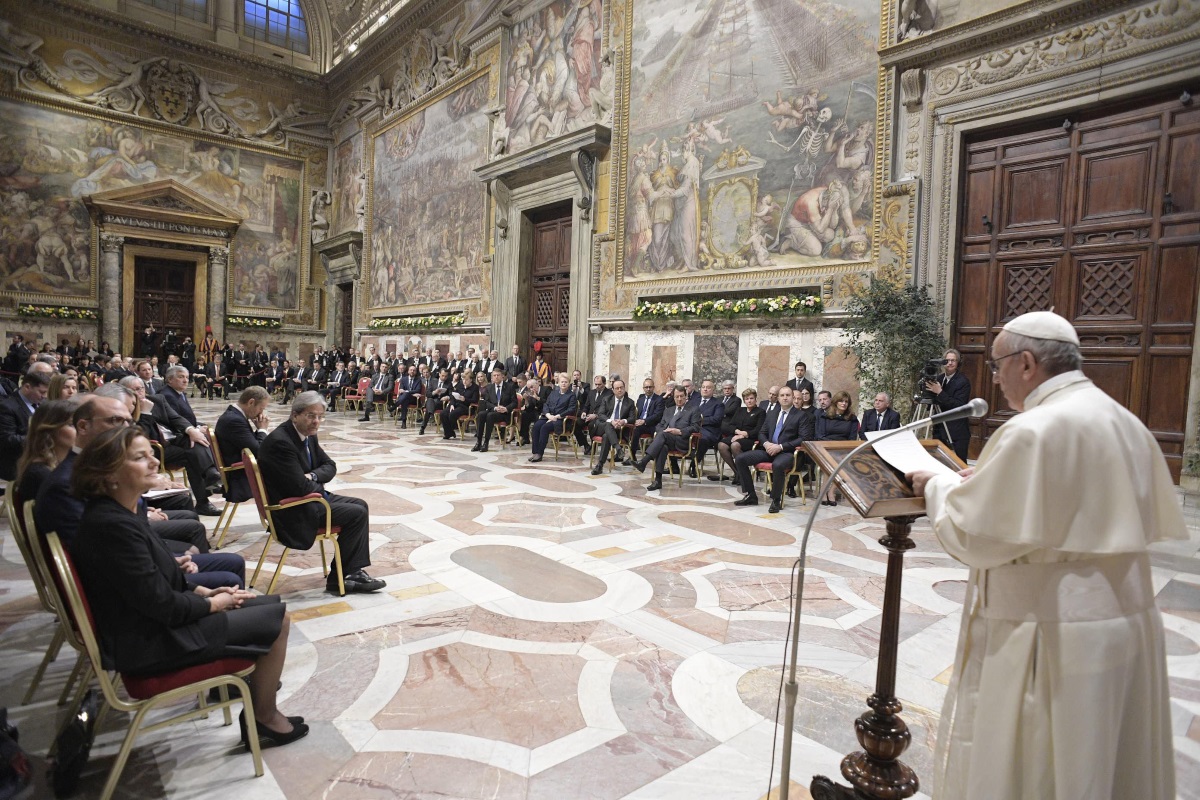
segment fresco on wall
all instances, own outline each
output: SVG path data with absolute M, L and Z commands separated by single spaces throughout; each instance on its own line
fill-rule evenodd
M 623 265 L 626 279 L 677 277 L 712 271 L 777 269 L 870 259 L 878 5 L 859 0 L 709 0 L 681 6 L 676 0 L 635 0 L 633 25 Z
M 505 121 L 509 131 L 508 152 L 515 152 L 579 128 L 594 121 L 593 94 L 599 91 L 601 75 L 602 4 L 600 0 L 557 0 L 513 26 L 505 103 Z
M 489 122 L 483 111 L 487 102 L 488 79 L 485 74 L 415 114 L 411 114 L 373 139 L 373 186 L 370 308 L 380 308 L 480 297 L 485 220 L 484 189 L 472 169 L 485 161 Z
M 35 292 L 74 296 L 90 295 L 89 219 L 80 198 L 91 194 L 173 177 L 245 219 L 234 243 L 234 267 L 230 275 L 235 304 L 292 310 L 297 304 L 299 197 L 303 162 L 200 142 L 115 122 L 80 117 L 52 110 L 0 101 L 0 117 L 8 122 L 0 138 L 0 291 Z
M 335 148 L 333 166 L 333 184 L 332 188 L 333 200 L 331 227 L 333 235 L 356 229 L 357 221 L 357 209 L 362 198 L 363 186 L 360 177 L 362 170 L 362 134 L 357 134 L 342 142 Z

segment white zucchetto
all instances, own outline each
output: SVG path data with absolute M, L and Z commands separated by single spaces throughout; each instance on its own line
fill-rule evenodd
M 1035 311 L 1018 316 L 1004 325 L 1003 330 L 1034 339 L 1067 342 L 1078 346 L 1080 342 L 1077 332 L 1071 324 L 1063 317 L 1051 311 Z

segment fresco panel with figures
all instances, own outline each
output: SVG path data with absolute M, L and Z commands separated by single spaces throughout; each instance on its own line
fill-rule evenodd
M 89 258 L 89 219 L 81 198 L 95 193 L 170 178 L 188 186 L 244 219 L 234 243 L 231 289 L 234 305 L 289 310 L 298 305 L 299 215 L 303 162 L 172 135 L 127 124 L 0 101 L 0 117 L 12 122 L 0 136 L 0 234 L 5 246 L 0 254 L 0 292 L 45 293 L 76 297 L 90 297 L 93 259 Z
M 869 260 L 875 141 L 878 5 L 858 0 L 707 0 L 682 5 L 676 0 L 634 0 L 628 119 L 627 188 L 623 234 L 625 279 L 641 280 L 691 276 L 714 271 L 772 270 Z
M 388 308 L 480 297 L 482 260 L 485 250 L 485 190 L 472 170 L 486 160 L 489 120 L 483 112 L 488 98 L 488 77 L 484 74 L 417 112 L 409 114 L 373 138 L 373 201 L 370 246 L 371 281 L 370 308 Z

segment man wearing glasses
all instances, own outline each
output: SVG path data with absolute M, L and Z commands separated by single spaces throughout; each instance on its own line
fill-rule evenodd
M 371 564 L 368 546 L 369 507 L 363 499 L 333 494 L 324 487 L 337 474 L 336 464 L 319 445 L 317 435 L 326 413 L 325 400 L 318 391 L 304 391 L 292 401 L 290 417 L 263 439 L 259 452 L 259 461 L 268 503 L 278 503 L 287 498 L 301 497 L 313 493 L 322 493 L 329 503 L 332 511 L 332 525 L 341 529 L 337 539 L 343 564 L 333 564 L 326 582 L 327 591 L 339 594 L 337 569 L 342 568 L 346 592 L 377 592 L 385 587 L 385 581 L 371 578 L 364 569 Z M 324 509 L 320 503 L 307 503 L 273 513 L 280 542 L 291 549 L 309 550 L 325 520 Z
M 1156 606 L 1147 547 L 1156 541 L 1188 538 L 1176 490 L 1158 442 L 1144 424 L 1083 375 L 1078 333 L 1066 319 L 1042 310 L 1012 319 L 992 342 L 990 368 L 1009 406 L 1019 413 L 992 434 L 973 469 L 957 474 L 909 473 L 915 495 L 925 496 L 927 513 L 940 544 L 949 555 L 970 568 L 960 641 L 942 715 L 946 725 L 937 741 L 935 797 L 1010 800 L 1039 797 L 1174 798 L 1174 748 L 1162 621 Z
M 933 395 L 934 413 L 940 413 L 965 405 L 971 398 L 971 387 L 969 379 L 958 370 L 960 363 L 960 355 L 957 350 L 951 349 L 944 353 L 944 373 L 936 378 L 926 382 L 925 389 Z M 935 426 L 934 436 L 951 446 L 960 459 L 965 463 L 967 459 L 970 440 L 970 431 L 968 419 L 964 418 Z
M 637 412 L 633 423 L 634 427 L 628 455 L 623 464 L 631 467 L 636 459 L 642 433 L 653 434 L 664 412 L 665 404 L 663 396 L 656 393 L 654 380 L 648 378 L 643 381 L 643 394 L 637 398 L 635 403 Z

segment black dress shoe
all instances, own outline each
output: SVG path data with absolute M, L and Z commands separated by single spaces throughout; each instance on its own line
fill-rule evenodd
M 654 481 L 646 487 L 646 491 L 654 491 L 662 489 L 662 484 L 660 479 L 656 477 Z
M 471 452 L 478 452 L 482 449 L 480 444 L 476 444 L 471 448 Z
M 418 430 L 418 435 L 425 435 L 425 427 L 423 426 Z
M 583 446 L 583 452 L 588 455 L 590 455 L 592 451 L 592 448 L 590 444 L 585 443 Z
M 208 500 L 203 503 L 195 506 L 195 512 L 200 515 L 207 516 L 220 516 L 221 511 L 214 506 Z
M 798 497 L 796 490 L 790 487 L 787 490 L 787 496 L 794 499 Z
M 748 494 L 741 499 L 734 502 L 736 506 L 754 506 L 759 504 L 759 501 L 756 495 Z
M 780 502 L 772 501 L 768 511 L 773 514 L 778 513 L 782 510 L 782 506 Z
M 357 419 L 359 420 L 356 421 L 363 422 L 367 422 L 371 421 L 369 416 L 364 416 Z
M 693 478 L 697 478 L 696 470 L 694 464 L 689 467 L 688 473 L 688 477 Z
M 729 479 L 723 476 L 714 475 L 710 475 L 706 477 L 710 481 L 717 482 L 721 482 Z
M 344 576 L 344 580 L 346 593 L 370 593 L 380 591 L 386 587 L 385 581 L 371 578 L 364 570 L 360 570 Z M 338 594 L 338 587 L 335 579 L 327 582 L 327 590 Z
M 302 721 L 298 723 L 292 722 L 292 730 L 285 733 L 278 733 L 256 722 L 255 727 L 260 748 L 286 745 L 306 736 L 310 728 Z M 244 711 L 239 717 L 239 724 L 241 732 L 241 741 L 249 747 L 249 740 Z M 289 717 L 289 722 L 294 719 Z
M 485 445 L 479 448 L 479 452 L 485 453 L 489 452 L 489 446 Z
M 634 466 L 634 462 L 632 458 L 625 458 L 622 462 L 623 466 L 629 467 Z
M 537 463 L 543 460 L 543 455 L 534 455 L 527 460 L 532 463 Z
M 595 467 L 597 468 L 592 469 L 590 474 L 594 476 L 598 476 L 603 474 L 603 469 L 599 466 Z
M 649 462 L 649 459 L 643 459 L 634 463 L 632 466 L 637 469 L 640 473 L 644 473 L 647 466 Z

